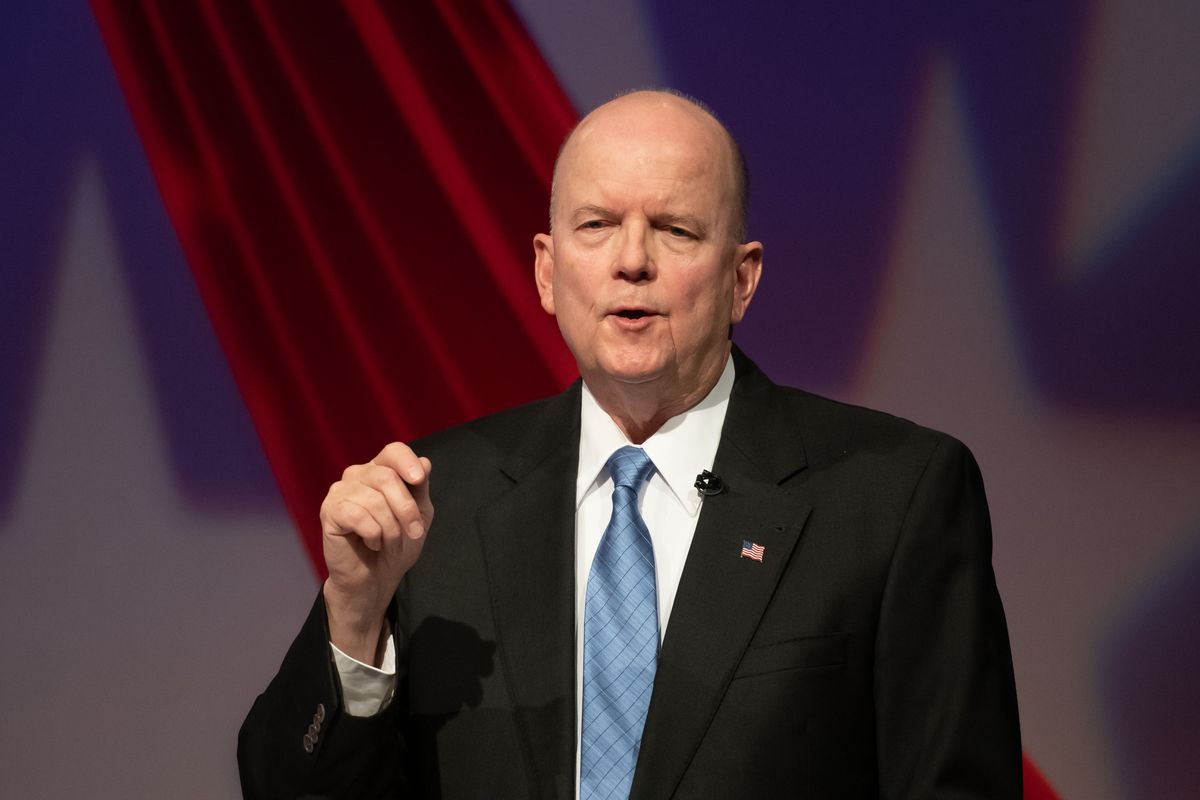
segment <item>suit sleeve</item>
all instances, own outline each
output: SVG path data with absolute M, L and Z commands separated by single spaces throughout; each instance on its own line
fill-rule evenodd
M 273 800 L 277 798 L 387 798 L 404 796 L 399 703 L 393 702 L 386 710 L 372 717 L 354 717 L 345 713 L 330 649 L 323 598 L 319 596 L 274 679 L 254 703 L 238 736 L 238 763 L 243 795 L 248 800 Z
M 1021 798 L 1021 750 L 1014 677 L 1006 624 L 991 564 L 991 529 L 981 476 L 971 453 L 960 443 L 946 436 L 938 443 L 918 481 L 900 531 L 887 580 L 876 640 L 875 691 L 880 792 L 884 798 Z

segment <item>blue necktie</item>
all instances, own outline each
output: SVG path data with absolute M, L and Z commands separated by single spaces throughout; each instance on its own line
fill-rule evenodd
M 637 508 L 639 490 L 656 468 L 640 447 L 624 446 L 613 454 L 606 465 L 614 481 L 612 516 L 592 562 L 585 603 L 580 799 L 603 800 L 628 797 L 654 680 L 659 643 L 654 554 L 649 534 Z

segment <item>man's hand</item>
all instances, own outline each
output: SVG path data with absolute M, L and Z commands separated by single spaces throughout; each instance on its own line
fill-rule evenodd
M 419 557 L 434 511 L 429 494 L 430 460 L 416 455 L 405 443 L 391 443 L 367 464 L 349 466 L 329 491 L 321 507 L 324 556 L 329 574 L 323 589 L 332 642 L 339 650 L 367 664 L 378 665 L 383 652 L 381 642 L 385 612 L 403 576 Z

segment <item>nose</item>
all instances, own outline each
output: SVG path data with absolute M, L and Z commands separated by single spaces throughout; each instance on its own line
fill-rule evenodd
M 622 229 L 614 266 L 614 278 L 632 282 L 641 282 L 651 280 L 656 272 L 650 246 L 650 227 L 642 224 L 626 224 Z

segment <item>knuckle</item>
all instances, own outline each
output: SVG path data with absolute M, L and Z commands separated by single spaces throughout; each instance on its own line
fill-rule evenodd
M 395 471 L 391 467 L 385 466 L 375 466 L 372 471 L 371 476 L 375 485 L 382 487 L 386 487 L 399 482 L 399 478 Z
M 363 528 L 370 516 L 364 508 L 358 505 L 348 504 L 344 504 L 343 516 L 345 520 L 351 526 L 357 530 Z
M 395 470 L 388 467 L 379 467 L 378 479 L 379 485 L 383 488 L 399 488 L 403 486 L 403 482 Z
M 391 511 L 385 497 L 380 492 L 373 492 L 365 502 L 372 515 L 381 518 L 385 518 L 391 515 Z
M 383 453 L 390 459 L 402 458 L 408 450 L 407 446 L 400 442 L 392 442 L 385 447 Z

